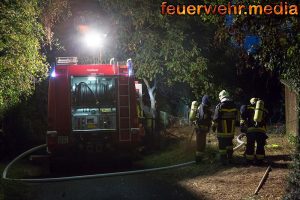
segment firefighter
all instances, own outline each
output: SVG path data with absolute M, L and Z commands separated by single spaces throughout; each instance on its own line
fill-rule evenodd
M 268 111 L 264 107 L 263 101 L 258 98 L 250 98 L 250 105 L 243 105 L 240 110 L 241 114 L 241 118 L 240 122 L 241 130 L 246 133 L 247 141 L 245 154 L 246 160 L 248 164 L 255 164 L 259 165 L 263 163 L 265 158 L 265 151 L 264 147 L 266 143 L 266 139 L 269 137 L 266 134 L 266 120 Z M 255 150 L 255 143 L 257 144 L 256 151 Z
M 137 115 L 140 120 L 144 118 L 144 114 L 139 101 L 138 101 L 136 105 L 138 105 L 136 107 L 137 111 Z
M 196 158 L 195 156 L 196 162 L 200 162 L 202 159 L 204 154 L 206 143 L 206 138 L 207 134 L 209 131 L 211 123 L 211 117 L 212 113 L 210 110 L 210 106 L 211 106 L 210 102 L 209 97 L 208 95 L 204 95 L 202 98 L 202 101 L 199 107 L 198 106 L 197 114 L 196 123 L 197 121 L 196 132 Z
M 216 107 L 213 117 L 212 124 L 212 129 L 215 133 L 217 130 L 217 136 L 219 144 L 219 149 L 220 159 L 222 164 L 225 165 L 228 163 L 232 163 L 233 155 L 233 143 L 232 141 L 234 137 L 235 129 L 235 124 L 238 119 L 238 111 L 237 111 L 235 103 L 230 99 L 229 94 L 226 90 L 222 90 L 219 94 L 219 98 L 220 102 Z

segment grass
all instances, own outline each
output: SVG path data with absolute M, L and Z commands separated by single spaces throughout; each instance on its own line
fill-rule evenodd
M 146 168 L 151 168 L 160 167 L 178 164 L 195 160 L 195 149 L 196 147 L 195 138 L 189 141 L 190 134 L 186 134 L 187 137 L 181 137 L 172 142 L 168 142 L 169 145 L 165 147 L 160 151 L 144 157 L 139 163 L 141 165 Z M 171 181 L 175 179 L 184 179 L 190 177 L 197 176 L 199 173 L 206 174 L 220 167 L 217 160 L 218 149 L 217 148 L 217 140 L 212 138 L 214 137 L 209 135 L 208 140 L 210 137 L 211 143 L 207 144 L 204 159 L 203 157 L 203 162 L 192 165 L 186 167 L 175 169 L 171 171 L 166 171 L 158 172 L 157 175 L 158 178 L 167 179 Z
M 195 152 L 195 135 L 190 144 L 188 141 L 190 136 L 189 131 L 191 130 L 187 130 L 186 137 L 178 137 L 176 142 L 171 143 L 161 151 L 157 152 L 145 157 L 140 163 L 146 168 L 160 167 L 165 166 L 186 162 L 194 160 Z M 176 174 L 177 178 L 178 176 L 187 178 L 192 176 L 201 174 L 203 175 L 216 172 L 223 169 L 225 166 L 220 165 L 218 161 L 218 141 L 214 135 L 208 135 L 206 139 L 210 141 L 206 147 L 205 157 L 202 163 L 178 169 Z M 289 159 L 294 149 L 292 144 L 288 143 L 288 136 L 281 134 L 269 134 L 269 138 L 265 147 L 267 158 L 271 160 L 282 159 L 277 157 L 282 154 L 283 159 Z M 243 162 L 245 149 L 245 146 L 234 152 L 234 156 L 238 163 Z M 236 138 L 233 141 L 235 147 L 237 145 Z M 246 141 L 245 136 L 242 140 Z M 160 172 L 160 176 L 162 175 Z M 169 172 L 162 172 L 165 173 Z
M 190 161 L 194 159 L 194 154 L 193 149 L 189 147 L 185 147 L 185 145 L 182 141 L 181 143 L 177 143 L 170 146 L 166 149 L 163 150 L 159 152 L 155 152 L 154 154 L 147 156 L 141 161 L 143 165 L 147 168 L 159 167 L 164 166 L 177 164 Z
M 30 185 L 25 183 L 10 181 L 1 179 L 0 186 L 0 200 L 17 200 L 34 199 L 34 195 L 32 194 L 32 190 Z M 21 160 L 10 168 L 8 172 L 7 177 L 12 178 L 23 178 L 29 175 L 27 173 L 31 173 L 35 174 L 39 173 L 39 171 L 29 163 L 25 160 Z M 3 171 L 8 163 L 0 163 L 0 168 L 1 174 L 1 178 L 2 176 Z

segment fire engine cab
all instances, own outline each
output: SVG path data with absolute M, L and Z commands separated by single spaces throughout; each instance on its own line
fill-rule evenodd
M 47 143 L 47 151 L 52 156 L 64 157 L 67 156 L 75 157 L 77 152 L 92 153 L 105 153 L 111 151 L 125 151 L 129 152 L 138 146 L 143 135 L 143 129 L 139 122 L 137 114 L 137 91 L 135 85 L 136 84 L 133 73 L 132 64 L 130 59 L 124 64 L 116 63 L 112 58 L 110 64 L 98 64 L 78 65 L 76 57 L 59 57 L 49 80 L 48 99 L 48 120 Z

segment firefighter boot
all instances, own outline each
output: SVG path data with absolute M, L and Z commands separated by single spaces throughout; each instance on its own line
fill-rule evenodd
M 245 165 L 253 165 L 254 163 L 254 155 L 249 155 L 245 154 Z

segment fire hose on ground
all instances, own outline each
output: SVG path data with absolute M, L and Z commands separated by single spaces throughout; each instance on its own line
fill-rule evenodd
M 2 177 L 3 180 L 12 181 L 16 181 L 30 183 L 38 183 L 55 182 L 72 181 L 86 179 L 102 178 L 107 177 L 121 176 L 128 175 L 147 173 L 152 172 L 165 170 L 178 168 L 183 167 L 197 163 L 195 161 L 191 161 L 179 164 L 178 164 L 162 167 L 153 168 L 140 170 L 136 170 L 120 172 L 109 173 L 99 174 L 88 175 L 74 176 L 66 177 L 48 178 L 20 179 L 12 178 L 8 178 L 7 175 L 8 171 L 12 165 L 18 161 L 34 152 L 42 149 L 46 147 L 46 143 L 42 145 L 38 146 L 31 149 L 21 154 L 11 161 L 5 168 L 3 172 Z M 240 144 L 233 149 L 236 150 L 240 148 L 244 145 L 244 143 L 241 139 L 244 135 L 245 134 L 240 134 L 237 138 L 237 142 Z
M 238 145 L 232 149 L 235 151 L 239 149 L 244 145 L 245 145 L 245 142 L 241 140 L 242 138 L 243 137 L 247 134 L 244 133 L 240 133 L 242 134 L 238 135 L 237 139 Z

